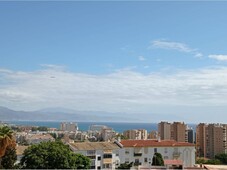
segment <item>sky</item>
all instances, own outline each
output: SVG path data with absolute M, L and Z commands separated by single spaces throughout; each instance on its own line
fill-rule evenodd
M 11 109 L 28 111 L 56 107 L 85 111 L 98 111 L 111 112 L 117 114 L 129 114 L 132 118 L 141 115 L 147 115 L 140 119 L 145 122 L 168 121 L 227 123 L 227 33 L 227 2 L 221 1 L 142 1 L 70 1 L 66 2 L 56 1 L 17 1 L 0 1 L 0 105 Z

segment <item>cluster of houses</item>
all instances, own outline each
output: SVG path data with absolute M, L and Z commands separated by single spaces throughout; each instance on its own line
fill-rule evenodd
M 122 164 L 131 164 L 135 168 L 144 169 L 153 167 L 152 164 L 152 159 L 155 153 L 157 152 L 161 154 L 164 160 L 164 168 L 179 168 L 194 167 L 195 163 L 195 145 L 191 143 L 185 142 L 181 142 L 174 140 L 160 140 L 160 138 L 147 139 L 146 131 L 138 130 L 137 131 L 133 130 L 124 132 L 126 136 L 130 139 L 126 140 L 121 140 L 120 137 L 117 138 L 115 133 L 112 129 L 102 125 L 95 125 L 91 126 L 89 130 L 84 134 L 78 130 L 78 127 L 74 124 L 62 123 L 60 130 L 50 129 L 46 132 L 35 131 L 35 132 L 28 129 L 21 132 L 17 132 L 16 136 L 17 142 L 22 144 L 25 143 L 28 145 L 35 144 L 45 141 L 54 141 L 57 136 L 62 136 L 62 140 L 65 144 L 69 145 L 73 152 L 83 154 L 91 159 L 91 169 L 114 169 L 118 168 Z M 17 146 L 17 150 L 18 160 L 19 162 L 24 150 L 29 146 Z
M 140 167 L 152 168 L 152 159 L 155 153 L 157 152 L 161 154 L 164 160 L 165 168 L 171 167 L 178 168 L 194 167 L 195 163 L 195 145 L 190 143 L 184 142 L 178 142 L 171 140 L 153 140 L 147 139 L 149 140 L 117 140 L 113 142 L 75 142 L 67 143 L 70 147 L 73 152 L 83 154 L 91 159 L 91 169 L 114 169 L 118 168 L 122 164 L 127 164 L 132 163 L 132 167 L 142 168 Z M 27 147 L 23 146 L 17 146 L 18 154 L 18 159 L 20 159 L 22 155 L 23 151 Z
M 190 167 L 194 167 L 195 163 L 195 145 L 190 143 L 184 142 L 178 142 L 171 140 L 125 140 L 119 141 L 121 140 L 117 140 L 113 142 L 93 142 L 73 143 L 69 143 L 70 148 L 76 153 L 82 154 L 88 157 L 92 160 L 91 169 L 116 169 L 122 164 L 126 163 L 127 164 L 132 163 L 133 166 L 139 167 L 143 167 L 152 168 L 152 158 L 156 152 L 160 153 L 163 157 L 165 166 L 165 168 L 171 167 L 180 168 Z

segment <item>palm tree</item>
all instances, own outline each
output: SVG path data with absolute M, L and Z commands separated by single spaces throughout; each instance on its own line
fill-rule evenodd
M 1 159 L 5 154 L 5 153 L 7 146 L 10 146 L 11 145 L 15 147 L 15 143 L 16 144 L 14 139 L 13 138 L 13 131 L 7 126 L 0 126 L 0 162 L 1 164 Z

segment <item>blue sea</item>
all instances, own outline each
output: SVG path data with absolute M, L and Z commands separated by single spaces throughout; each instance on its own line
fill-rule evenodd
M 83 131 L 87 131 L 91 125 L 105 125 L 114 129 L 114 131 L 121 133 L 126 130 L 133 129 L 145 129 L 149 132 L 153 130 L 157 130 L 158 128 L 158 124 L 156 123 L 132 123 L 114 122 L 75 122 L 78 124 L 79 130 Z M 61 122 L 47 121 L 9 121 L 11 122 L 6 122 L 8 123 L 16 125 L 20 125 L 35 126 L 44 126 L 52 128 L 56 128 L 59 129 L 60 127 Z M 196 124 L 188 124 L 188 126 L 193 128 L 193 130 L 195 130 Z

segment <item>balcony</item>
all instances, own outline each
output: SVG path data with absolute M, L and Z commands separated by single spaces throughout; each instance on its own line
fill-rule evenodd
M 175 158 L 179 158 L 181 153 L 179 152 L 173 152 L 173 157 Z
M 142 156 L 142 153 L 134 153 L 134 157 L 138 157 Z
M 134 162 L 134 166 L 138 166 L 142 164 L 139 162 Z
M 103 164 L 112 164 L 112 159 L 110 158 L 107 158 L 103 159 Z

